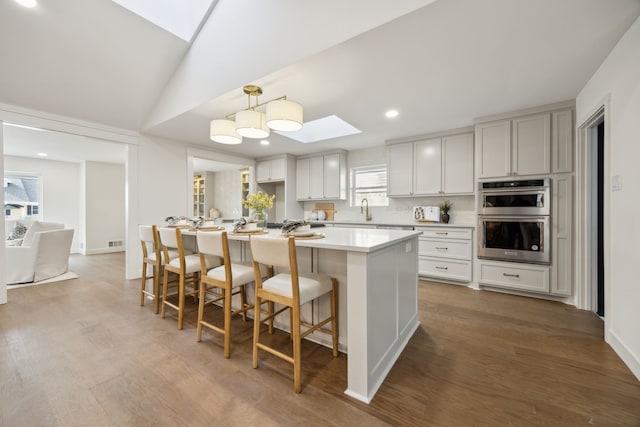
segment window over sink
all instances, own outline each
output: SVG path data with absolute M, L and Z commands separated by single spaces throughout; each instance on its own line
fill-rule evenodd
M 363 199 L 366 198 L 369 206 L 389 206 L 389 201 L 387 194 L 387 169 L 386 165 L 376 165 L 374 166 L 356 167 L 351 169 L 351 206 L 360 206 Z

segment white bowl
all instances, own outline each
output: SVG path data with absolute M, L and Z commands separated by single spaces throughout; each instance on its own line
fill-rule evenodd
M 254 222 L 250 222 L 246 224 L 241 227 L 246 230 L 258 229 L 258 223 Z
M 298 226 L 294 231 L 297 232 L 307 232 L 311 231 L 311 226 L 309 225 Z

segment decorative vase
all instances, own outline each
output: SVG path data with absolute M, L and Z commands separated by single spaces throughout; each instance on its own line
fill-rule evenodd
M 266 228 L 268 219 L 268 214 L 263 211 L 255 211 L 253 217 L 257 223 L 258 228 Z
M 442 222 L 446 224 L 449 223 L 450 217 L 451 216 L 447 213 L 442 213 Z

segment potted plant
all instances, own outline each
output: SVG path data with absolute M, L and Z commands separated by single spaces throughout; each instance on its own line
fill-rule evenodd
M 449 223 L 450 218 L 449 214 L 449 210 L 450 212 L 452 206 L 452 202 L 449 200 L 444 200 L 439 204 L 439 208 L 441 213 L 441 218 L 443 223 Z
M 272 208 L 275 197 L 275 195 L 269 195 L 260 191 L 256 193 L 248 194 L 246 198 L 243 202 L 243 205 L 248 208 L 253 210 L 253 214 L 252 219 L 258 223 L 258 227 L 266 227 L 267 223 L 267 215 L 264 211 Z

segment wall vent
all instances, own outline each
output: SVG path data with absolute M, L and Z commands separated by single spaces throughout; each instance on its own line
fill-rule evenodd
M 113 241 L 109 241 L 108 243 L 108 247 L 120 247 L 124 245 L 124 242 L 121 240 L 117 240 Z

